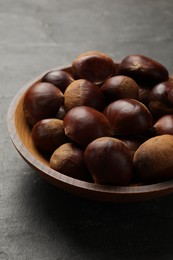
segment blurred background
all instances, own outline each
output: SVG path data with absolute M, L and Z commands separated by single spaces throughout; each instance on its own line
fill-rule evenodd
M 0 259 L 19 260 L 53 260 L 68 259 L 73 260 L 152 259 L 173 259 L 173 212 L 172 208 L 173 202 L 173 194 L 156 200 L 141 203 L 121 204 L 113 204 L 90 201 L 73 196 L 52 186 L 46 182 L 25 163 L 14 149 L 8 135 L 6 123 L 7 110 L 14 95 L 29 81 L 41 73 L 49 69 L 60 66 L 69 65 L 76 56 L 85 51 L 96 50 L 104 52 L 112 57 L 115 61 L 119 61 L 129 54 L 142 54 L 157 60 L 165 65 L 171 74 L 173 71 L 173 0 L 148 0 L 144 1 L 140 0 L 69 0 L 0 0 Z

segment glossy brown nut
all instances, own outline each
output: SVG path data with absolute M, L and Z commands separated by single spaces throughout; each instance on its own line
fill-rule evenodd
M 169 115 L 171 114 L 167 115 L 166 115 L 157 120 L 153 127 L 156 135 L 170 134 L 173 135 L 173 115 Z
M 67 138 L 65 135 L 63 125 L 63 121 L 58 119 L 43 119 L 38 122 L 33 126 L 31 134 L 33 141 L 35 145 L 40 151 L 51 154 L 52 153 L 61 145 L 67 142 L 68 139 Z
M 97 138 L 104 136 L 110 136 L 110 128 L 109 123 L 106 117 L 100 112 L 92 108 L 85 106 L 79 106 L 74 108 L 73 108 L 69 111 L 67 113 L 64 119 L 64 125 L 65 133 L 70 140 L 80 145 L 84 145 L 85 146 L 92 141 Z
M 168 101 L 172 106 L 173 104 L 173 88 L 171 89 L 170 90 L 168 94 Z M 173 84 L 173 83 L 172 82 L 172 84 Z
M 163 103 L 159 101 L 150 101 L 148 105 L 150 111 L 152 115 L 155 119 L 156 120 L 161 117 L 168 114 L 173 114 L 173 106 L 169 106 L 171 105 L 167 103 Z
M 84 162 L 84 152 L 82 149 L 71 143 L 66 143 L 61 146 L 57 149 L 55 150 L 50 159 L 50 167 L 55 170 L 62 173 L 63 174 L 73 178 L 85 181 L 91 181 L 92 179 Z
M 131 137 L 125 137 L 127 138 L 123 137 L 119 139 L 127 146 L 130 151 L 132 157 L 133 159 L 134 154 L 141 144 L 148 139 L 146 136 L 135 136 Z
M 133 167 L 131 155 L 129 150 L 125 144 L 119 140 L 115 138 L 107 137 L 103 137 L 95 140 L 88 145 L 85 151 L 85 162 L 95 182 L 99 184 L 114 185 L 127 185 L 131 179 L 133 175 Z
M 62 92 L 63 93 L 70 83 L 74 80 L 70 74 L 64 71 L 60 70 L 53 70 L 49 72 L 44 75 L 42 79 L 42 82 L 47 82 L 52 84 L 59 88 Z
M 151 89 L 146 87 L 142 87 L 138 85 L 139 96 L 138 99 L 140 102 L 146 105 L 148 105 L 149 101 L 150 101 L 150 97 Z
M 138 135 L 142 134 L 149 129 L 152 125 L 152 117 L 149 111 L 145 105 L 138 101 L 133 99 L 121 99 L 111 103 L 105 108 L 103 112 L 104 114 L 107 118 L 110 124 L 111 130 L 113 135 Z
M 120 76 L 115 76 L 110 78 L 106 80 L 100 88 L 106 98 L 109 102 L 109 103 L 115 100 L 126 98 L 129 98 L 138 99 L 139 93 L 138 87 L 135 81 L 127 76 L 119 75 Z
M 64 106 L 65 105 L 61 105 L 56 116 L 57 119 L 63 120 L 66 114 L 66 112 Z
M 173 137 L 172 135 L 168 135 L 164 134 L 166 135 L 162 135 L 154 137 L 149 139 L 140 146 L 135 153 L 133 161 L 135 173 L 145 182 L 148 183 L 155 183 L 165 181 L 169 179 L 173 178 Z
M 93 51 L 89 52 L 83 53 L 76 57 L 72 64 L 72 67 L 75 75 L 82 79 L 86 79 L 96 84 L 100 84 L 115 73 L 115 65 L 112 59 L 112 58 L 101 52 L 96 51 Z
M 67 88 L 64 94 L 64 102 L 65 110 L 67 111 L 77 106 L 88 106 L 96 109 L 97 110 L 103 110 L 103 109 L 105 106 L 105 99 L 99 87 L 96 85 L 92 83 L 87 80 L 83 79 L 79 79 L 72 82 Z
M 62 93 L 58 88 L 53 85 L 49 83 L 36 83 L 28 89 L 25 95 L 23 103 L 23 109 L 25 117 L 28 123 L 32 126 L 37 122 L 40 120 L 48 118 L 55 118 L 58 110 L 63 102 L 64 98 L 63 94 Z
M 168 95 L 171 89 L 172 91 L 173 87 L 173 82 L 169 81 L 165 81 L 167 82 L 163 82 L 154 86 L 150 93 L 150 101 L 158 101 L 164 103 L 168 103 Z
M 118 72 L 118 74 L 128 76 L 132 78 L 139 84 L 145 84 L 152 87 L 157 84 L 164 81 L 167 81 L 169 76 L 168 71 L 163 65 L 156 61 L 145 56 L 141 55 L 130 55 L 126 57 L 125 57 L 120 64 Z

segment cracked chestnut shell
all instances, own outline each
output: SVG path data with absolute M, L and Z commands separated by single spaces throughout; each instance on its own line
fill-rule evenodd
M 70 110 L 71 109 L 76 106 L 88 106 L 96 109 L 97 110 L 102 110 L 105 106 L 105 99 L 99 87 L 96 85 L 87 80 L 83 79 L 79 79 L 72 82 L 67 88 L 64 94 L 64 106 L 66 111 Z
M 160 63 L 152 59 L 142 55 L 129 55 L 123 59 L 119 66 L 118 73 L 119 74 L 125 75 L 130 77 L 134 79 L 138 84 L 145 84 L 152 87 L 157 84 L 164 81 L 167 81 L 169 77 L 168 70 Z
M 58 111 L 64 99 L 63 93 L 58 88 L 53 85 L 49 83 L 43 82 L 39 82 L 30 87 L 25 94 L 23 104 L 23 109 L 25 117 L 28 123 L 32 126 L 37 122 L 40 120 L 48 118 L 55 118 Z
M 64 118 L 64 127 L 65 133 L 70 140 L 80 145 L 86 146 L 89 143 L 95 139 L 104 136 L 110 136 L 110 128 L 109 123 L 106 117 L 100 112 L 90 107 L 84 106 L 79 106 L 73 108 L 67 112 L 66 116 Z
M 55 150 L 50 159 L 50 167 L 55 170 L 60 172 L 70 177 L 81 180 L 86 181 L 91 181 L 92 178 L 91 178 L 87 168 L 84 162 L 84 151 L 73 143 L 67 143 L 60 146 L 60 147 Z
M 126 98 L 129 98 L 138 99 L 139 93 L 138 87 L 135 81 L 127 76 L 119 75 L 120 76 L 115 76 L 108 79 L 104 82 L 100 89 L 102 89 L 101 90 L 108 101 L 111 102 L 115 100 Z
M 44 119 L 37 122 L 33 127 L 31 133 L 32 139 L 35 145 L 40 151 L 50 154 L 54 152 L 59 146 L 67 142 L 68 139 L 67 138 L 64 132 L 63 123 L 63 121 L 58 119 L 53 118 L 51 119 Z
M 99 84 L 106 80 L 108 78 L 112 76 L 115 72 L 116 64 L 115 66 L 114 62 L 111 57 L 101 52 L 96 51 L 92 51 L 90 52 L 83 53 L 76 57 L 72 64 L 72 68 L 74 72 L 74 74 L 78 76 L 77 77 L 82 79 L 86 79 L 94 83 Z
M 59 88 L 62 92 L 63 93 L 70 83 L 74 81 L 74 80 L 70 74 L 62 70 L 53 70 L 48 72 L 43 76 L 42 81 L 43 82 L 47 82 L 52 84 Z
M 152 125 L 152 117 L 149 111 L 145 105 L 138 101 L 133 99 L 121 99 L 111 103 L 105 108 L 103 112 L 104 114 L 107 118 L 110 124 L 111 130 L 113 135 L 138 135 L 142 134 L 149 129 Z
M 103 137 L 95 140 L 88 145 L 85 151 L 85 162 L 95 182 L 95 183 L 109 185 L 127 185 L 131 179 L 133 175 L 133 167 L 131 155 L 129 150 L 125 144 L 119 140 L 115 138 L 107 137 Z

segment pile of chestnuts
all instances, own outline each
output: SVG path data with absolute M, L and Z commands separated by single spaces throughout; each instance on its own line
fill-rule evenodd
M 30 87 L 25 94 L 23 104 L 23 111 L 27 122 L 31 128 L 31 134 L 34 145 L 49 161 L 52 169 L 79 180 L 106 185 L 130 185 L 136 182 L 143 183 L 155 183 L 173 178 L 173 80 L 165 66 L 150 58 L 140 55 L 130 55 L 124 58 L 121 62 L 117 62 L 104 53 L 95 51 L 84 53 L 75 58 L 69 70 L 51 70 L 44 75 L 41 80 Z

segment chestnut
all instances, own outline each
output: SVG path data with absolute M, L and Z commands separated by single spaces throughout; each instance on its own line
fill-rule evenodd
M 143 180 L 144 182 L 149 183 L 155 183 L 168 180 L 169 179 L 173 178 L 173 136 L 171 135 L 163 134 L 165 135 L 156 136 L 145 141 L 137 150 L 134 155 L 133 161 L 135 174 Z
M 164 81 L 167 81 L 169 76 L 168 71 L 162 64 L 154 60 L 142 55 L 136 55 L 130 55 L 124 58 L 120 64 L 118 70 L 118 74 L 128 76 L 132 78 L 139 84 L 145 84 L 152 87 L 157 84 Z
M 86 106 L 77 106 L 79 107 L 75 107 L 68 111 L 64 118 L 64 127 L 65 133 L 70 140 L 80 145 L 85 146 L 96 138 L 104 136 L 110 136 L 110 128 L 109 123 L 106 117 L 100 112 L 90 107 Z
M 155 118 L 159 118 L 167 114 L 173 114 L 173 106 L 171 100 L 171 92 L 173 89 L 173 82 L 169 81 L 167 81 L 156 85 L 151 91 L 149 99 L 150 99 L 148 106 L 152 114 Z
M 169 90 L 171 91 L 168 92 L 168 101 L 172 106 L 173 104 L 173 88 Z M 172 83 L 173 85 L 173 82 Z
M 131 156 L 133 159 L 134 154 L 141 144 L 148 139 L 146 136 L 133 136 L 131 137 L 125 137 L 119 138 L 128 148 L 130 151 Z
M 84 162 L 84 151 L 73 143 L 67 143 L 60 146 L 60 147 L 55 150 L 50 159 L 50 167 L 55 170 L 63 174 L 73 178 L 85 181 L 91 181 L 92 179 Z
M 138 87 L 135 81 L 127 76 L 119 75 L 120 76 L 115 76 L 110 78 L 106 80 L 100 88 L 106 98 L 109 102 L 109 103 L 115 100 L 126 98 L 129 98 L 138 99 L 139 92 Z
M 96 184 L 115 185 L 127 185 L 131 179 L 133 175 L 133 167 L 131 155 L 129 150 L 125 144 L 119 140 L 115 138 L 109 137 L 101 137 L 91 142 L 86 148 L 84 156 L 86 165 L 90 172 Z
M 70 74 L 65 71 L 61 70 L 53 70 L 48 72 L 43 76 L 41 81 L 43 82 L 47 82 L 52 84 L 59 88 L 62 92 L 63 94 L 65 90 L 70 83 L 74 80 Z
M 111 103 L 105 108 L 103 112 L 104 114 L 107 118 L 110 124 L 111 130 L 113 135 L 138 135 L 142 134 L 149 129 L 152 125 L 152 117 L 149 111 L 145 105 L 138 101 L 133 99 L 121 99 Z
M 61 105 L 57 113 L 56 118 L 62 120 L 64 119 L 66 112 L 65 107 L 64 109 L 64 105 Z
M 164 103 L 168 102 L 168 95 L 171 89 L 172 91 L 173 87 L 173 82 L 169 81 L 165 81 L 167 82 L 163 82 L 159 84 L 155 85 L 151 91 L 150 96 L 150 101 L 159 101 Z
M 30 87 L 26 92 L 24 97 L 23 104 L 23 109 L 24 115 L 28 123 L 32 126 L 37 122 L 42 119 L 51 118 L 55 118 L 58 111 L 64 99 L 63 93 L 58 88 L 51 84 L 46 82 L 42 83 L 38 82 Z
M 44 119 L 37 122 L 33 127 L 31 133 L 32 139 L 35 145 L 39 150 L 48 154 L 52 154 L 60 145 L 64 144 L 68 140 L 64 132 L 63 123 L 63 121 L 58 119 L 53 118 L 51 119 Z
M 148 105 L 150 111 L 154 119 L 157 120 L 161 117 L 168 114 L 173 114 L 173 107 L 167 104 L 163 103 L 159 101 L 150 101 Z
M 147 87 L 140 86 L 138 85 L 139 96 L 138 99 L 140 102 L 146 105 L 148 105 L 149 101 L 150 101 L 150 97 L 151 89 Z
M 115 68 L 116 66 L 113 61 L 112 58 L 105 54 L 101 52 L 97 51 L 91 51 L 89 52 L 83 53 L 76 57 L 73 62 L 72 65 L 73 70 L 75 75 L 77 75 L 77 77 L 82 79 L 86 79 L 94 83 L 99 84 L 106 80 L 108 78 L 112 76 L 115 72 Z
M 154 131 L 156 135 L 171 134 L 173 135 L 173 115 L 171 114 L 167 115 L 166 115 L 158 119 L 153 126 Z
M 72 82 L 67 88 L 64 94 L 64 106 L 66 111 L 70 110 L 71 109 L 76 106 L 82 106 L 80 105 L 87 106 L 97 109 L 95 110 L 103 110 L 103 109 L 105 106 L 105 99 L 99 87 L 96 85 L 92 83 L 87 80 L 83 79 L 79 79 Z

